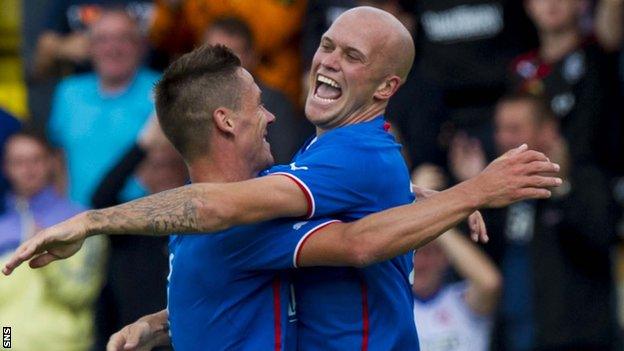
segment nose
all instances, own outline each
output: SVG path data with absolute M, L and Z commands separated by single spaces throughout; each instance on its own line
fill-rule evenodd
M 266 109 L 267 108 L 264 108 L 265 112 L 265 117 L 267 121 L 267 125 L 271 124 L 271 123 L 275 122 L 276 118 L 274 114 Z
M 336 49 L 331 52 L 324 54 L 324 55 L 321 60 L 321 64 L 323 67 L 333 71 L 338 71 L 339 69 L 339 54 L 337 49 Z

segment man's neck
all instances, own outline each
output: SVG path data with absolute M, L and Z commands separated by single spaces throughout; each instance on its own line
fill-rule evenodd
M 374 104 L 365 106 L 355 111 L 335 125 L 324 126 L 322 127 L 317 126 L 316 131 L 317 136 L 319 136 L 326 132 L 330 130 L 348 125 L 351 125 L 371 121 L 376 117 L 384 113 L 387 103 L 386 102 L 382 103 Z
M 576 48 L 581 43 L 581 37 L 577 28 L 573 27 L 568 30 L 553 32 L 540 32 L 540 46 L 539 53 L 543 60 L 550 63 L 559 61 L 567 54 Z
M 253 170 L 246 164 L 237 160 L 228 160 L 227 157 L 208 157 L 194 160 L 189 166 L 189 173 L 192 183 L 204 182 L 223 183 L 243 181 L 254 178 L 258 173 L 259 171 Z

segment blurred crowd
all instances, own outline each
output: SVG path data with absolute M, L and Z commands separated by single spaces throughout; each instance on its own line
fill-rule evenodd
M 53 225 L 85 209 L 106 207 L 187 183 L 186 166 L 158 128 L 151 89 L 170 61 L 204 43 L 230 46 L 261 87 L 264 105 L 278 117 L 267 135 L 277 163 L 288 163 L 294 152 L 314 131 L 302 112 L 308 81 L 306 72 L 324 31 L 344 10 L 363 5 L 379 7 L 395 15 L 412 33 L 417 49 L 415 62 L 405 84 L 391 101 L 386 116 L 401 144 L 415 184 L 440 190 L 478 174 L 493 158 L 525 142 L 561 165 L 564 185 L 554 191 L 552 199 L 519 203 L 504 209 L 484 212 L 491 242 L 477 248 L 455 230 L 416 252 L 413 279 L 416 320 L 423 350 L 622 350 L 623 313 L 617 314 L 624 302 L 624 251 L 619 243 L 624 236 L 624 56 L 620 52 L 624 39 L 624 0 L 190 0 L 121 1 L 117 0 L 2 0 L 0 10 L 0 261 L 39 229 Z M 166 238 L 118 236 L 109 240 L 88 239 L 81 254 L 39 270 L 19 269 L 12 277 L 0 279 L 0 325 L 13 327 L 15 350 L 103 350 L 109 335 L 144 315 L 166 306 L 166 279 L 168 272 Z

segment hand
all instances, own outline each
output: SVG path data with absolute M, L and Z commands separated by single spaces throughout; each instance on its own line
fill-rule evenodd
M 60 40 L 60 42 L 57 53 L 57 56 L 62 59 L 70 61 L 74 63 L 81 63 L 86 61 L 89 57 L 89 39 L 87 33 L 77 32 L 68 35 Z
M 515 202 L 530 199 L 538 199 L 549 198 L 551 194 L 550 188 L 562 185 L 562 179 L 550 175 L 559 172 L 560 166 L 553 163 L 542 153 L 528 149 L 525 143 L 523 145 L 509 151 L 489 164 L 479 175 L 463 183 L 466 190 L 476 201 L 476 207 L 503 207 Z
M 465 133 L 459 133 L 452 139 L 449 152 L 449 164 L 452 174 L 461 182 L 474 177 L 486 167 L 486 157 L 480 142 L 478 139 L 468 137 Z
M 33 237 L 21 244 L 10 258 L 2 270 L 5 275 L 10 275 L 12 271 L 24 262 L 29 261 L 30 268 L 37 268 L 42 267 L 56 260 L 68 258 L 75 254 L 82 246 L 87 235 L 86 224 L 85 226 L 86 215 L 83 213 L 58 224 L 43 230 L 38 233 Z
M 111 336 L 107 344 L 106 351 L 148 351 L 156 346 L 156 335 L 152 330 L 148 322 L 140 320 L 136 322 L 126 326 L 116 333 Z
M 482 214 L 478 211 L 476 211 L 468 217 L 468 224 L 470 231 L 470 238 L 475 242 L 479 242 L 486 243 L 490 240 L 487 234 L 487 230 Z M 438 193 L 438 191 L 425 188 L 412 184 L 412 188 L 417 199 L 425 199 L 429 197 Z

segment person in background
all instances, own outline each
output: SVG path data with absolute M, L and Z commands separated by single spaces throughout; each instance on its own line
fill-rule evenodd
M 524 201 L 500 210 L 487 210 L 484 214 L 491 240 L 485 249 L 501 269 L 505 283 L 494 339 L 494 349 L 515 351 L 536 350 L 616 350 L 618 343 L 614 286 L 610 253 L 614 239 L 614 221 L 606 178 L 596 165 L 571 162 L 569 141 L 560 130 L 560 122 L 543 99 L 529 94 L 514 94 L 505 97 L 497 104 L 495 116 L 495 143 L 501 154 L 520 143 L 525 143 L 546 155 L 561 166 L 560 174 L 564 180 L 564 184 L 553 192 L 553 198 L 536 201 Z M 462 180 L 473 176 L 478 169 L 473 163 L 485 159 L 484 151 L 476 145 L 467 149 L 456 143 L 452 148 L 450 157 L 455 176 Z
M 124 326 L 133 322 L 142 316 L 166 306 L 166 294 L 168 266 L 167 249 L 168 238 L 162 237 L 128 236 L 110 237 L 110 253 L 108 261 L 107 280 L 98 304 L 96 350 L 103 350 L 110 335 Z M 135 175 L 147 190 L 151 194 L 184 185 L 188 178 L 184 162 L 161 131 L 155 115 L 146 125 L 137 140 L 104 177 L 94 193 L 92 200 L 94 208 L 101 208 L 116 205 L 122 202 L 122 191 L 127 181 Z
M 502 287 L 502 277 L 495 265 L 483 252 L 456 230 L 451 230 L 435 240 L 416 251 L 413 259 L 414 267 L 413 276 L 414 316 L 419 336 L 421 351 L 447 350 L 480 351 L 488 350 L 489 346 L 493 319 Z M 447 271 L 451 266 L 463 280 L 450 284 L 445 282 Z
M 86 250 L 71 259 L 38 271 L 23 271 L 11 279 L 0 281 L 0 324 L 12 327 L 13 349 L 26 351 L 31 350 L 69 351 L 87 350 L 92 341 L 93 313 L 93 303 L 102 285 L 105 244 L 101 237 L 86 240 Z M 0 218 L 0 262 L 8 258 L 20 243 L 34 235 L 39 228 L 55 224 L 80 212 L 83 208 L 74 204 L 54 190 L 51 184 L 53 165 L 52 149 L 44 138 L 35 132 L 25 130 L 13 134 L 5 145 L 3 167 L 12 189 L 2 200 L 8 209 Z M 34 321 L 26 316 L 35 314 L 39 317 Z
M 600 1 L 596 12 L 596 16 L 613 12 L 613 16 L 595 20 L 595 37 L 583 32 L 581 19 L 587 4 L 584 0 L 529 0 L 524 3 L 528 13 L 538 32 L 539 40 L 539 47 L 517 57 L 512 64 L 509 82 L 511 90 L 546 96 L 550 107 L 560 121 L 561 130 L 566 139 L 574 142 L 568 144 L 572 163 L 596 163 L 604 169 L 616 173 L 622 174 L 624 167 L 624 160 L 611 151 L 624 149 L 622 142 L 624 131 L 621 115 L 624 111 L 619 100 L 620 92 L 617 74 L 617 56 L 605 51 L 605 47 L 613 49 L 608 43 L 616 40 L 601 41 L 600 30 L 607 22 L 615 35 L 622 30 L 624 13 L 624 1 Z M 609 4 L 608 10 L 603 8 Z
M 484 351 L 489 349 L 494 318 L 502 287 L 502 277 L 499 270 L 489 257 L 472 243 L 457 229 L 451 229 L 433 241 L 415 251 L 413 260 L 414 270 L 411 277 L 414 297 L 414 316 L 419 336 L 421 351 L 447 350 L 466 351 Z M 424 165 L 413 172 L 412 181 L 415 185 L 441 191 L 447 187 L 448 179 L 442 169 L 432 165 Z M 449 283 L 449 267 L 458 274 L 461 280 Z
M 294 102 L 300 97 L 301 81 L 293 77 L 300 77 L 301 71 L 299 40 L 306 1 L 300 0 L 279 1 L 275 0 L 257 0 L 251 1 L 229 0 L 218 1 L 206 0 L 162 0 L 156 2 L 154 20 L 150 33 L 150 41 L 152 46 L 174 58 L 192 49 L 202 42 L 206 30 L 215 20 L 225 17 L 235 17 L 245 22 L 253 34 L 256 49 L 260 58 L 256 72 L 257 77 L 267 85 L 284 93 Z
M 289 163 L 293 156 L 305 139 L 314 133 L 314 129 L 303 115 L 298 115 L 294 106 L 286 96 L 279 91 L 265 85 L 261 80 L 257 79 L 259 87 L 262 91 L 262 100 L 267 109 L 276 115 L 276 120 L 268 130 L 268 139 L 271 145 L 273 156 L 277 163 Z M 218 19 L 209 26 L 204 35 L 204 43 L 212 45 L 219 44 L 227 46 L 240 58 L 242 66 L 254 75 L 257 69 L 261 59 L 257 51 L 253 35 L 248 25 L 243 21 L 233 17 Z
M 64 151 L 68 168 L 70 198 L 84 206 L 90 206 L 91 196 L 104 175 L 130 146 L 134 143 L 139 132 L 154 110 L 152 95 L 152 88 L 159 75 L 155 72 L 140 66 L 144 50 L 144 43 L 137 23 L 125 11 L 112 9 L 102 13 L 97 21 L 90 26 L 89 38 L 94 72 L 68 77 L 58 85 L 48 126 L 48 134 L 53 143 Z M 145 194 L 144 190 L 134 180 L 125 190 L 124 197 L 128 199 Z
M 21 123 L 14 117 L 2 109 L 0 107 L 0 150 L 2 150 L 7 139 L 14 133 L 18 131 L 21 127 Z M 4 177 L 4 172 L 0 171 L 0 199 L 4 198 L 5 193 L 8 188 L 8 183 L 5 176 Z M 0 201 L 0 214 L 2 214 L 4 210 L 4 205 L 3 201 Z M 0 152 L 0 164 L 2 161 L 2 155 Z
M 68 74 L 84 71 L 90 66 L 90 43 L 89 34 L 90 26 L 97 21 L 108 8 L 115 7 L 127 11 L 140 25 L 143 33 L 147 32 L 153 10 L 152 1 L 107 0 L 56 0 L 51 2 L 44 29 L 37 41 L 33 70 L 34 78 L 39 80 L 51 77 L 61 77 Z

